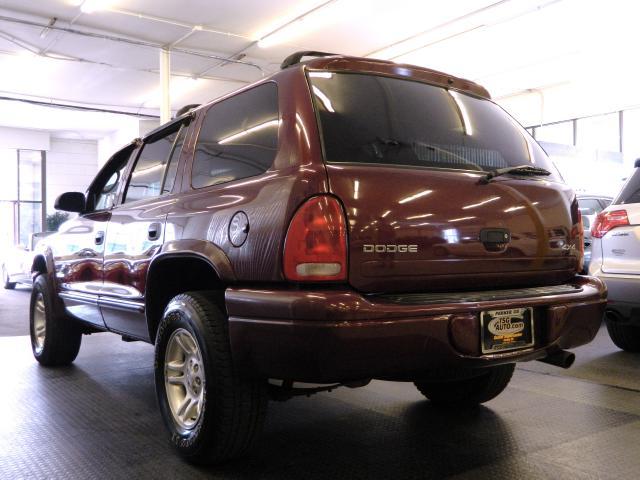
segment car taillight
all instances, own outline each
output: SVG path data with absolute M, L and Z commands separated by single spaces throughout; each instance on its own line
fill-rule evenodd
M 585 247 L 584 242 L 584 232 L 583 217 L 580 211 L 578 211 L 577 218 L 578 218 L 576 236 L 573 238 L 577 238 L 578 248 L 580 256 L 576 269 L 576 273 L 581 273 L 584 268 L 584 251 Z
M 626 210 L 613 210 L 615 211 L 602 212 L 598 214 L 592 226 L 591 231 L 592 236 L 596 238 L 601 238 L 609 231 L 619 226 L 629 225 L 629 222 Z
M 346 222 L 342 207 L 336 198 L 326 195 L 322 195 L 311 198 L 302 205 L 293 216 L 286 237 L 284 249 L 284 272 L 286 279 L 294 281 L 337 281 L 346 280 L 347 272 L 347 245 Z

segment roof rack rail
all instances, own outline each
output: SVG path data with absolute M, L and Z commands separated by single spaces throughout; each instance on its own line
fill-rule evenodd
M 302 58 L 307 56 L 314 57 L 324 57 L 337 55 L 339 54 L 316 51 L 299 51 L 292 54 L 285 58 L 280 67 L 281 69 L 285 69 L 300 62 Z

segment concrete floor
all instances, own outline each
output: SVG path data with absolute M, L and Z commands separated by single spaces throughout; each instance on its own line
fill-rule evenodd
M 152 347 L 141 343 L 124 343 L 116 335 L 100 334 L 86 337 L 75 365 L 61 369 L 41 369 L 31 357 L 27 324 L 28 290 L 0 291 L 0 358 L 3 380 L 0 392 L 0 479 L 177 478 L 367 478 L 513 478 L 584 479 L 637 478 L 640 471 L 640 356 L 619 352 L 602 329 L 594 343 L 576 350 L 577 362 L 568 372 L 536 362 L 519 366 L 509 387 L 500 397 L 471 412 L 443 411 L 432 408 L 410 384 L 374 382 L 367 387 L 296 399 L 283 403 L 271 403 L 265 431 L 254 451 L 244 459 L 221 467 L 199 469 L 184 463 L 170 450 L 155 401 L 152 373 Z

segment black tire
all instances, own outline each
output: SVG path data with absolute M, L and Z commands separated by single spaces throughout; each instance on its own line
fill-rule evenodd
M 516 364 L 512 363 L 482 369 L 483 371 L 480 375 L 470 378 L 445 381 L 418 381 L 414 382 L 419 391 L 433 403 L 437 405 L 448 406 L 474 406 L 488 401 L 494 398 L 504 391 L 511 379 Z
M 165 309 L 156 337 L 155 362 L 155 376 L 156 392 L 163 420 L 170 433 L 170 442 L 180 455 L 192 463 L 205 464 L 219 463 L 240 456 L 250 448 L 262 429 L 267 410 L 267 381 L 240 378 L 235 371 L 232 361 L 227 318 L 211 299 L 215 296 L 214 292 L 190 292 L 174 297 Z M 204 381 L 200 412 L 193 417 L 194 425 L 188 428 L 181 426 L 172 413 L 165 384 L 165 366 L 169 341 L 175 334 L 185 331 L 195 340 L 201 356 Z M 182 389 L 186 394 L 187 386 L 182 385 Z M 185 355 L 183 364 L 188 363 Z
M 622 350 L 629 352 L 640 352 L 640 327 L 632 325 L 626 325 L 619 322 L 613 321 L 607 318 L 606 320 L 606 324 L 609 335 L 615 345 Z
M 42 366 L 62 366 L 71 364 L 76 358 L 80 348 L 82 336 L 81 331 L 71 318 L 66 315 L 61 301 L 57 296 L 47 274 L 41 274 L 34 281 L 31 295 L 30 308 L 30 333 L 32 349 L 35 358 Z M 43 341 L 38 339 L 36 332 L 36 325 L 40 312 L 44 315 L 45 332 Z
M 7 273 L 6 268 L 3 264 L 2 269 L 2 275 L 3 285 L 5 289 L 14 289 L 16 285 L 16 282 L 10 282 L 8 272 Z

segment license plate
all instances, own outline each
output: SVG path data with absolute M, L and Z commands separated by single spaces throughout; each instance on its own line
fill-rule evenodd
M 534 345 L 534 336 L 533 309 L 529 307 L 527 308 L 515 308 L 486 311 L 481 312 L 480 318 L 481 328 L 481 345 L 483 354 L 496 353 L 527 348 Z

